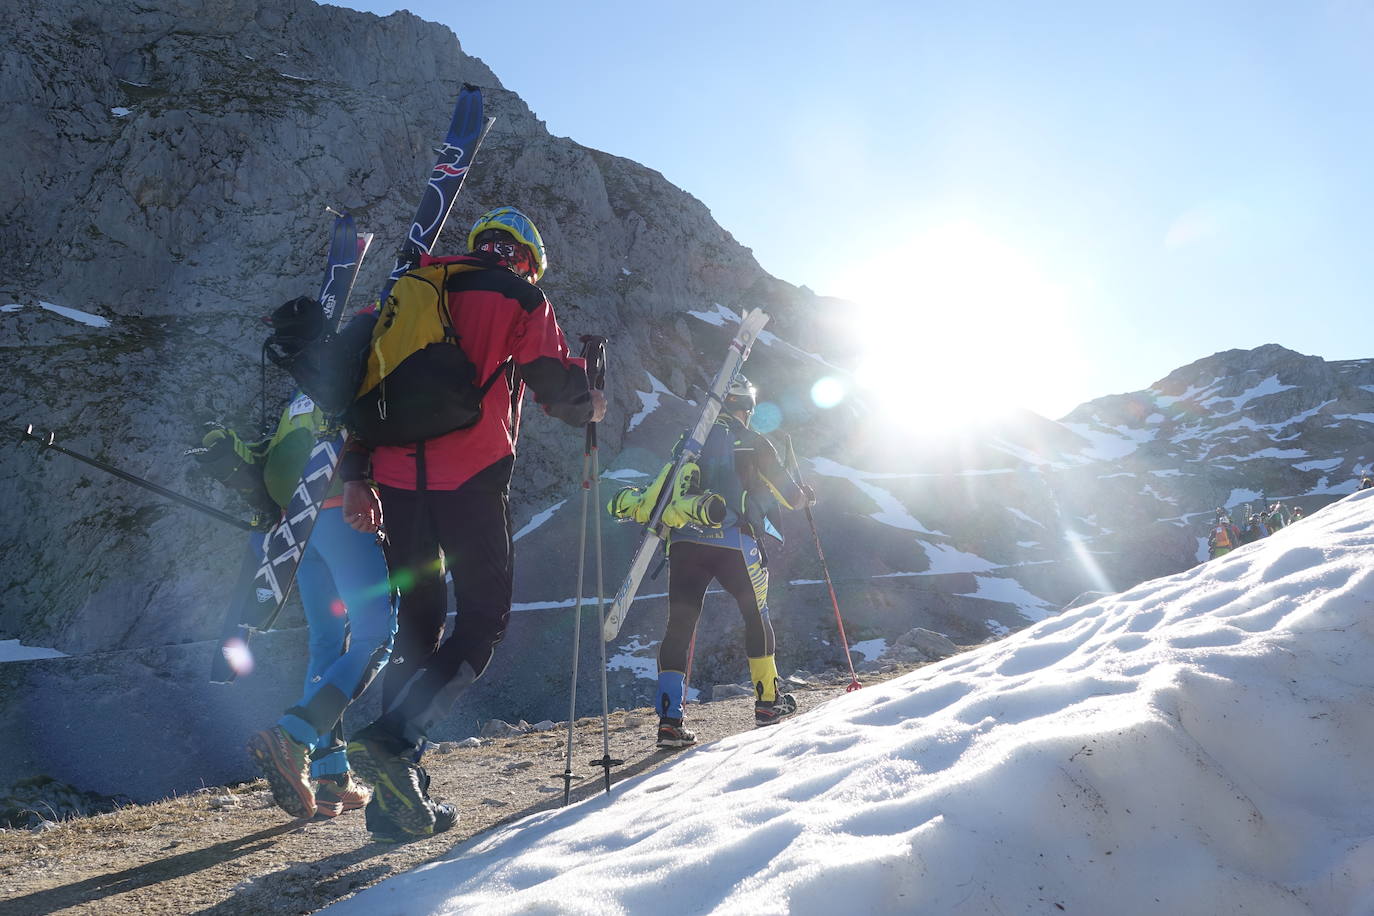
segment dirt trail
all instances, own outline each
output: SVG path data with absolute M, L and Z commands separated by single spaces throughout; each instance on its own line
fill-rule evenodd
M 61 823 L 41 834 L 22 830 L 0 831 L 0 912 L 13 916 L 56 913 L 149 916 L 153 914 L 309 914 L 395 874 L 443 857 L 472 837 L 495 826 L 562 804 L 566 729 L 486 741 L 482 747 L 427 754 L 424 761 L 433 776 L 432 796 L 458 804 L 461 820 L 452 832 L 402 845 L 372 844 L 360 810 L 332 820 L 293 821 L 275 807 L 263 780 Z M 616 782 L 657 768 L 676 755 L 655 749 L 657 717 L 649 709 L 611 715 L 611 755 L 626 762 L 612 772 Z M 750 697 L 689 706 L 688 721 L 703 744 L 754 726 Z M 602 771 L 587 764 L 603 755 L 600 718 L 580 720 L 575 730 L 574 771 L 585 776 L 572 787 L 574 801 L 604 790 Z M 844 692 L 843 686 L 793 689 L 802 713 Z

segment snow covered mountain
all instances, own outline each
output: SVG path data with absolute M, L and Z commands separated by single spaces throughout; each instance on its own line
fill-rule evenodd
M 979 643 L 1045 618 L 1084 594 L 1108 594 L 1191 567 L 1206 558 L 1206 541 L 1215 507 L 1233 512 L 1279 500 L 1310 512 L 1351 491 L 1374 457 L 1365 437 L 1374 421 L 1374 360 L 1329 362 L 1274 346 L 1217 354 L 1180 369 L 1142 391 L 1094 400 L 1057 422 L 1023 412 L 974 428 L 895 441 L 853 402 L 827 413 L 794 398 L 836 367 L 777 336 L 753 355 L 748 369 L 785 419 L 821 500 L 815 512 L 851 642 L 861 642 L 860 669 L 914 626 L 932 629 L 963 645 Z M 786 544 L 773 549 L 771 603 L 784 670 L 845 668 L 826 589 L 807 525 L 795 515 L 782 520 Z M 521 549 L 547 559 L 520 579 L 520 593 L 530 614 L 510 629 L 520 658 L 544 652 L 565 634 L 573 557 L 556 558 L 558 545 L 576 537 L 579 505 L 571 488 L 522 533 Z M 648 376 L 620 455 L 610 459 L 603 494 L 653 475 L 693 409 Z M 665 581 L 648 581 L 612 654 L 613 675 L 626 702 L 650 702 L 656 647 L 666 619 Z M 728 596 L 709 596 L 697 643 L 698 688 L 742 679 L 740 620 Z M 636 531 L 609 529 L 609 569 L 621 569 Z M 517 676 L 503 682 L 499 665 L 491 689 L 508 698 L 520 695 Z M 689 313 L 705 337 L 724 311 Z

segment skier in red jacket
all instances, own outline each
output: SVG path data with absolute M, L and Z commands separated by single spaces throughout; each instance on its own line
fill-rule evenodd
M 605 411 L 604 393 L 590 387 L 582 359 L 572 357 L 551 305 L 535 284 L 546 268 L 545 246 L 532 222 L 516 209 L 504 206 L 481 216 L 468 234 L 469 254 L 452 260 L 480 268 L 451 275 L 446 289 L 454 330 L 482 380 L 506 368 L 484 397 L 481 418 L 475 425 L 409 445 L 349 450 L 342 463 L 346 519 L 359 530 L 376 531 L 385 515 L 388 543 L 385 549 L 392 584 L 401 590 L 397 644 L 383 683 L 383 716 L 356 733 L 347 754 L 357 772 L 374 785 L 375 796 L 367 811 L 369 829 L 382 840 L 422 836 L 449 829 L 457 819 L 452 805 L 434 803 L 428 796 L 428 776 L 418 764 L 428 732 L 485 669 L 506 629 L 512 597 L 513 557 L 508 499 L 522 400 L 526 384 L 544 411 L 576 428 L 601 419 Z M 451 572 L 458 616 L 453 633 L 441 643 L 446 609 L 444 566 Z

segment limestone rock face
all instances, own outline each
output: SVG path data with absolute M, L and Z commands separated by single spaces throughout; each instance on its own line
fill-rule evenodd
M 328 234 L 327 205 L 350 212 L 378 241 L 358 283 L 355 306 L 378 287 L 410 220 L 461 83 L 480 85 L 496 121 L 436 250 L 460 251 L 472 218 L 492 206 L 515 203 L 537 221 L 551 254 L 544 286 L 574 347 L 579 334 L 594 332 L 613 337 L 612 400 L 633 405 L 645 369 L 701 384 L 704 372 L 673 325 L 683 311 L 762 295 L 781 313 L 801 294 L 767 276 L 699 201 L 638 164 L 550 136 L 541 121 L 445 28 L 400 12 L 384 18 L 300 0 L 203 4 L 165 0 L 93 4 L 57 1 L 8 4 L 0 19 L 11 38 L 0 58 L 0 109 L 13 145 L 0 160 L 1 297 L 0 336 L 16 394 L 0 407 L 0 423 L 56 430 L 60 443 L 207 502 L 246 514 L 233 497 L 197 476 L 182 454 L 213 420 L 254 435 L 260 423 L 260 317 L 286 298 L 319 288 Z M 1 530 L 0 632 L 75 654 L 212 638 L 241 549 L 238 532 L 31 445 L 1 452 L 0 498 L 29 519 Z M 579 473 L 581 435 L 529 408 L 522 435 L 516 517 Z M 273 369 L 265 375 L 269 415 L 279 410 L 290 381 Z M 99 316 L 109 327 L 91 327 L 37 306 L 41 301 Z M 602 447 L 618 449 L 619 430 L 607 423 Z

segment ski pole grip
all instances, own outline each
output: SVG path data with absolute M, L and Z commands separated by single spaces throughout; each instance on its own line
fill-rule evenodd
M 605 346 L 608 341 L 603 335 L 581 335 L 580 340 L 583 344 L 582 356 L 587 365 L 587 373 L 591 387 L 598 389 L 604 389 L 606 362 L 606 353 Z

